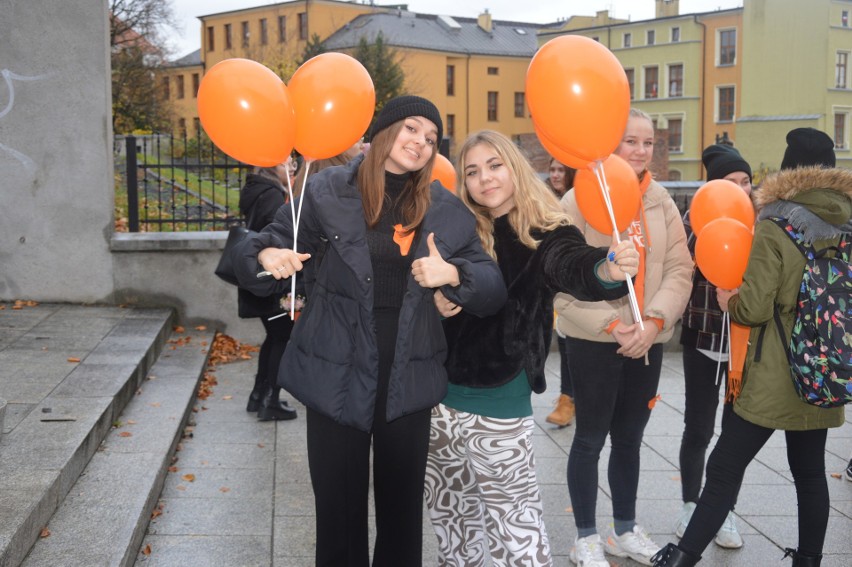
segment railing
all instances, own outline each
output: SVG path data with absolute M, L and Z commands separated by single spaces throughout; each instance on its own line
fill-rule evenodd
M 240 189 L 251 166 L 237 162 L 221 152 L 206 138 L 175 137 L 167 134 L 117 136 L 114 142 L 115 160 L 117 171 L 122 181 L 119 190 L 125 189 L 127 198 L 127 227 L 130 232 L 194 231 L 223 230 L 240 221 L 239 202 Z

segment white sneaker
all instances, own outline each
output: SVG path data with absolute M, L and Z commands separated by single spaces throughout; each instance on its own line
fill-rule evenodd
M 581 567 L 610 567 L 610 563 L 605 558 L 600 536 L 596 534 L 582 538 L 576 538 L 574 547 L 571 549 L 569 557 L 571 561 Z
M 623 534 L 619 536 L 613 532 L 607 539 L 605 543 L 605 549 L 607 553 L 620 557 L 628 557 L 641 564 L 651 566 L 652 565 L 651 558 L 662 548 L 653 542 L 643 528 L 636 524 L 632 531 Z
M 727 516 L 724 523 L 717 533 L 714 541 L 718 546 L 729 549 L 737 549 L 742 547 L 744 542 L 738 531 L 735 521 L 735 517 L 732 511 L 730 511 Z
M 676 527 L 675 534 L 678 538 L 682 538 L 694 512 L 697 504 L 693 502 L 685 502 L 678 523 Z

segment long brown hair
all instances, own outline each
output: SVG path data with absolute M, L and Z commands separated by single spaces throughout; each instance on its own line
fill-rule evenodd
M 351 158 L 345 152 L 329 158 L 313 161 L 308 170 L 308 163 L 304 162 L 296 175 L 292 189 L 296 198 L 300 195 L 306 176 L 309 177 L 318 172 L 329 167 L 340 165 L 345 165 Z
M 380 218 L 385 199 L 385 163 L 388 158 L 405 120 L 400 120 L 375 134 L 372 138 L 370 148 L 359 168 L 357 176 L 357 182 L 362 198 L 365 220 L 370 228 L 375 227 Z M 405 224 L 404 231 L 410 231 L 418 227 L 431 203 L 430 186 L 433 166 L 436 158 L 438 146 L 432 146 L 432 154 L 426 164 L 421 170 L 411 173 L 403 191 L 401 210 Z
M 508 219 L 523 244 L 529 248 L 536 249 L 540 243 L 532 235 L 533 229 L 547 232 L 571 223 L 570 217 L 560 209 L 559 201 L 553 193 L 537 175 L 528 161 L 514 143 L 504 135 L 495 131 L 483 130 L 470 135 L 460 149 L 457 170 L 462 182 L 456 193 L 459 197 L 475 215 L 478 234 L 486 252 L 496 259 L 493 234 L 494 220 L 488 208 L 476 203 L 467 190 L 464 173 L 468 151 L 477 145 L 486 145 L 495 151 L 508 169 L 515 188 L 513 199 L 514 207 L 508 214 Z

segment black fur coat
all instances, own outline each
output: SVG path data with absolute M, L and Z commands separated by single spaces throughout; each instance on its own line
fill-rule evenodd
M 448 344 L 447 370 L 451 383 L 471 387 L 496 388 L 509 382 L 525 368 L 533 392 L 540 393 L 545 390 L 544 364 L 550 347 L 553 324 L 553 302 L 556 292 L 564 292 L 586 301 L 618 299 L 628 292 L 625 284 L 603 284 L 596 275 L 596 265 L 606 257 L 607 249 L 588 246 L 579 230 L 573 226 L 562 226 L 548 233 L 533 235 L 542 242 L 535 251 L 522 245 L 508 220 L 508 214 L 496 219 L 494 227 L 495 252 L 508 292 L 508 300 L 499 312 L 491 316 L 479 318 L 464 312 L 443 321 Z

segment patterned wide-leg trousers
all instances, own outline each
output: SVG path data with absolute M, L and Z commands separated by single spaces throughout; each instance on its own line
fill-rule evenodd
M 485 565 L 488 554 L 494 566 L 548 566 L 552 564 L 549 543 L 543 519 L 541 497 L 536 478 L 532 441 L 534 425 L 532 417 L 499 419 L 458 411 L 440 404 L 432 412 L 429 452 L 427 460 L 425 496 L 432 524 L 439 542 L 439 564 L 443 567 L 477 567 Z

